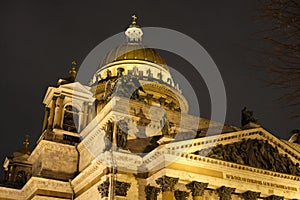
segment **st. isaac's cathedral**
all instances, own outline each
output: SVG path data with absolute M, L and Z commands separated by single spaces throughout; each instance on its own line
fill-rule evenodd
M 29 141 L 25 140 L 23 148 L 14 152 L 12 156 L 6 157 L 3 164 L 4 176 L 0 186 L 0 200 L 114 200 L 161 200 L 250 200 L 263 199 L 267 200 L 300 199 L 300 143 L 298 133 L 288 141 L 277 138 L 259 125 L 250 110 L 244 108 L 242 112 L 242 126 L 238 127 L 226 125 L 188 114 L 189 106 L 180 89 L 180 84 L 175 84 L 166 62 L 154 49 L 148 48 L 142 44 L 142 32 L 133 15 L 133 21 L 125 32 L 127 40 L 124 44 L 110 51 L 100 65 L 90 83 L 86 85 L 76 81 L 76 63 L 73 62 L 68 77 L 59 79 L 56 87 L 48 87 L 43 102 L 45 110 L 42 132 L 33 151 L 28 150 Z M 206 134 L 209 127 L 216 130 L 221 130 L 221 134 Z

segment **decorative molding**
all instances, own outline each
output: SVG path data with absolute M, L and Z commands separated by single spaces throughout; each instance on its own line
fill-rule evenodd
M 159 193 L 161 190 L 162 189 L 153 186 L 147 185 L 146 187 L 145 185 L 146 200 L 157 200 L 157 197 Z
M 98 186 L 98 190 L 101 195 L 101 198 L 108 197 L 109 191 L 109 184 L 110 186 L 109 180 L 106 180 L 106 181 L 102 183 Z
M 216 191 L 218 194 L 220 198 L 220 200 L 229 200 L 233 199 L 231 197 L 232 194 L 235 190 L 235 188 L 232 188 L 223 186 L 217 189 L 216 190 Z
M 272 195 L 268 197 L 267 196 L 266 200 L 284 200 L 284 197 L 273 195 Z
M 187 200 L 189 196 L 189 192 L 177 190 L 174 192 L 174 195 L 176 200 Z
M 190 190 L 191 190 L 192 194 L 192 196 L 202 196 L 204 192 L 205 188 L 207 188 L 208 184 L 209 183 L 205 183 L 194 181 L 188 184 L 186 184 L 186 188 Z
M 246 192 L 241 194 L 242 197 L 246 200 L 258 200 L 256 199 L 260 196 L 260 192 L 246 191 Z
M 131 185 L 130 183 L 123 182 L 117 181 L 116 184 L 115 190 L 115 194 L 118 196 L 122 196 L 126 197 L 127 196 L 127 192 L 129 189 Z
M 174 188 L 177 183 L 179 179 L 180 178 L 167 177 L 169 176 L 164 175 L 164 176 L 155 180 L 157 184 L 161 186 L 162 190 L 162 192 L 170 191 L 174 191 Z

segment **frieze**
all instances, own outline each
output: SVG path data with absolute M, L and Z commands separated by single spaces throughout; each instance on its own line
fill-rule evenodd
M 237 176 L 233 175 L 226 174 L 226 176 L 225 176 L 227 179 L 240 181 L 250 183 L 261 185 L 267 186 L 274 187 L 281 189 L 283 189 L 293 191 L 297 191 L 299 190 L 295 187 L 285 185 L 275 184 L 277 183 L 272 183 L 260 180 L 258 180 L 242 177 Z

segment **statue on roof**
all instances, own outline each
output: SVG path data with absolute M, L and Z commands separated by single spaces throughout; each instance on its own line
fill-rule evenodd
M 292 130 L 291 133 L 292 135 L 288 141 L 292 143 L 295 143 L 300 144 L 300 130 L 296 129 Z
M 252 122 L 253 123 L 257 123 L 257 119 L 253 117 L 253 111 L 248 109 L 245 106 L 242 111 L 242 118 L 241 122 L 242 126 L 244 126 Z

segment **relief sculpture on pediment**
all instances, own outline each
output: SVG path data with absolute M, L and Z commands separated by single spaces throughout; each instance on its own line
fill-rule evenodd
M 203 149 L 199 151 L 194 152 L 194 154 L 222 160 L 227 161 L 258 168 L 283 173 L 300 176 L 300 170 L 299 163 L 295 163 L 289 158 L 287 154 L 280 154 L 278 148 L 273 146 L 266 140 L 250 139 L 240 141 L 238 142 L 224 145 L 220 144 L 210 149 Z

